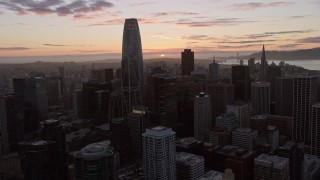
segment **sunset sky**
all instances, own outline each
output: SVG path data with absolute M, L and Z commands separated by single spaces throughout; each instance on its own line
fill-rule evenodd
M 260 51 L 263 43 L 268 50 L 288 50 L 320 47 L 320 0 L 302 0 L 278 1 L 262 0 L 258 1 L 236 0 L 164 0 L 160 1 L 144 0 L 58 0 L 0 0 L 0 56 L 32 56 L 82 54 L 121 53 L 123 24 L 125 18 L 138 18 L 144 53 L 150 53 L 156 56 L 178 54 L 185 48 L 192 48 L 196 53 L 233 52 Z

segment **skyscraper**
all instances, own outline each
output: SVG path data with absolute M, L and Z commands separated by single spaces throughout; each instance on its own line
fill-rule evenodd
M 215 62 L 215 58 L 212 63 L 209 64 L 209 79 L 212 79 L 213 80 L 218 78 L 219 74 L 219 64 Z
M 293 98 L 293 77 L 276 77 L 275 80 L 275 113 L 276 115 L 287 116 L 292 116 Z
M 289 169 L 289 159 L 265 154 L 261 154 L 261 155 L 254 159 L 254 179 L 260 179 L 271 180 L 275 179 L 280 180 L 286 180 L 290 179 L 289 174 L 290 176 Z
M 75 180 L 92 179 L 102 179 L 111 180 L 115 179 L 114 153 L 112 148 L 104 145 L 98 144 L 90 144 L 83 148 L 78 152 L 74 155 L 75 173 Z
M 256 110 L 258 114 L 269 114 L 270 110 L 270 83 L 268 82 L 252 82 L 251 85 L 251 99 L 252 107 Z
M 293 111 L 292 134 L 292 140 L 298 142 L 303 142 L 308 145 L 310 145 L 311 132 L 310 129 L 311 113 L 312 105 L 317 102 L 318 89 L 317 91 L 318 85 L 318 76 L 295 76 L 293 82 Z
M 212 122 L 211 115 L 211 106 L 210 97 L 208 94 L 207 96 L 205 92 L 200 92 L 200 94 L 195 96 L 194 109 L 194 137 L 199 140 L 204 141 L 207 139 L 208 139 L 208 133 L 206 133 L 211 126 L 211 120 Z
M 123 115 L 125 116 L 129 116 L 133 106 L 142 106 L 143 102 L 144 94 L 144 88 L 143 65 L 143 61 L 141 40 L 139 28 L 137 19 L 126 19 L 125 22 L 123 34 L 122 55 L 121 68 L 122 66 L 122 84 L 121 89 L 122 93 L 122 97 Z
M 268 64 L 266 59 L 265 48 L 263 44 L 263 48 L 261 58 L 260 73 L 260 81 L 265 80 L 266 80 L 267 71 L 268 67 Z
M 232 66 L 232 83 L 234 86 L 234 98 L 236 99 L 240 99 L 244 101 L 246 101 L 249 99 L 250 95 L 250 83 L 249 70 L 249 66 L 242 66 L 238 65 L 236 66 Z
M 312 111 L 311 128 L 311 154 L 317 156 L 319 159 L 320 155 L 320 119 L 320 103 L 319 103 L 312 105 Z
M 176 161 L 175 163 L 176 156 L 175 133 L 169 128 L 161 126 L 157 126 L 155 127 L 146 129 L 146 133 L 143 133 L 142 137 L 143 153 L 143 161 L 144 175 L 144 179 L 170 180 L 176 180 Z
M 194 71 L 194 52 L 189 49 L 185 49 L 184 52 L 181 52 L 181 65 L 182 75 L 191 75 L 191 72 Z

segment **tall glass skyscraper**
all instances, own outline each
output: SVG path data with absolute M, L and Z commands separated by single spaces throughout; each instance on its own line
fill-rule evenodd
M 124 116 L 128 116 L 132 110 L 132 106 L 142 106 L 143 102 L 144 94 L 143 66 L 143 61 L 141 41 L 140 33 L 137 19 L 126 19 L 125 22 L 123 34 L 122 59 L 121 65 L 122 67 L 122 107 Z

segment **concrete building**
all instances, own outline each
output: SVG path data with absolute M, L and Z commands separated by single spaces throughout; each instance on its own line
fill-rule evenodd
M 268 82 L 252 82 L 251 85 L 251 99 L 252 107 L 256 110 L 257 114 L 269 114 L 270 112 L 270 83 Z
M 270 146 L 270 150 L 272 153 L 276 151 L 279 145 L 279 130 L 274 126 L 269 126 L 269 124 L 267 128 L 268 132 L 268 135 L 267 140 L 268 138 L 268 143 Z
M 268 123 L 267 125 L 267 120 L 266 116 L 262 115 L 257 115 L 252 117 L 251 118 L 250 125 L 251 129 L 258 131 L 258 136 L 261 137 L 266 137 L 267 135 L 267 129 L 268 131 L 267 127 Z
M 224 127 L 228 129 L 228 131 L 231 131 L 237 128 L 239 128 L 239 124 L 240 124 L 238 119 L 236 115 L 232 112 L 227 112 L 229 113 L 225 113 L 217 117 L 216 118 L 216 127 L 222 127 L 222 128 Z
M 214 127 L 209 130 L 209 143 L 211 143 L 215 145 L 226 145 L 231 143 L 231 131 L 224 127 Z
M 248 104 L 239 102 L 234 103 L 236 104 L 227 105 L 227 112 L 233 112 L 237 117 L 239 121 L 239 125 L 240 127 L 249 128 L 250 126 L 250 109 Z
M 210 96 L 208 95 L 204 92 L 200 92 L 200 94 L 195 96 L 194 107 L 194 137 L 199 140 L 204 141 L 208 139 L 208 130 L 211 126 L 211 120 L 212 122 L 211 115 L 211 107 Z
M 320 179 L 320 160 L 316 156 L 308 154 L 306 154 L 305 153 L 304 158 L 302 165 L 302 175 L 301 180 L 316 180 Z
M 290 179 L 289 166 L 289 159 L 265 154 L 261 154 L 261 155 L 254 159 L 254 179 L 257 180 L 275 180 L 273 179 L 282 180 L 288 180 Z
M 144 179 L 172 180 L 176 180 L 176 159 L 175 161 L 176 156 L 175 133 L 169 128 L 161 126 L 158 126 L 146 129 L 146 132 L 142 134 L 143 156 Z
M 246 149 L 247 150 L 251 151 L 253 148 L 253 143 L 255 138 L 258 137 L 258 131 L 250 129 L 251 128 L 236 128 L 232 133 L 232 145 L 238 146 Z
M 177 176 L 177 180 L 194 180 L 204 175 L 204 158 L 201 156 L 195 155 L 190 153 L 182 152 L 177 152 L 176 155 L 176 160 Z

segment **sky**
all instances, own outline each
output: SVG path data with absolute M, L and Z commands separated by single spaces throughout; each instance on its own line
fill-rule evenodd
M 125 18 L 138 18 L 144 55 L 156 57 L 167 57 L 178 56 L 183 49 L 190 48 L 197 54 L 216 55 L 229 55 L 236 52 L 245 53 L 260 51 L 264 43 L 267 50 L 290 50 L 320 47 L 320 0 L 297 0 L 283 1 L 261 0 L 165 0 L 158 1 L 146 0 L 9 0 L 0 0 L 0 56 L 39 56 L 93 54 L 107 54 L 116 56 L 121 53 L 122 43 L 122 33 Z

